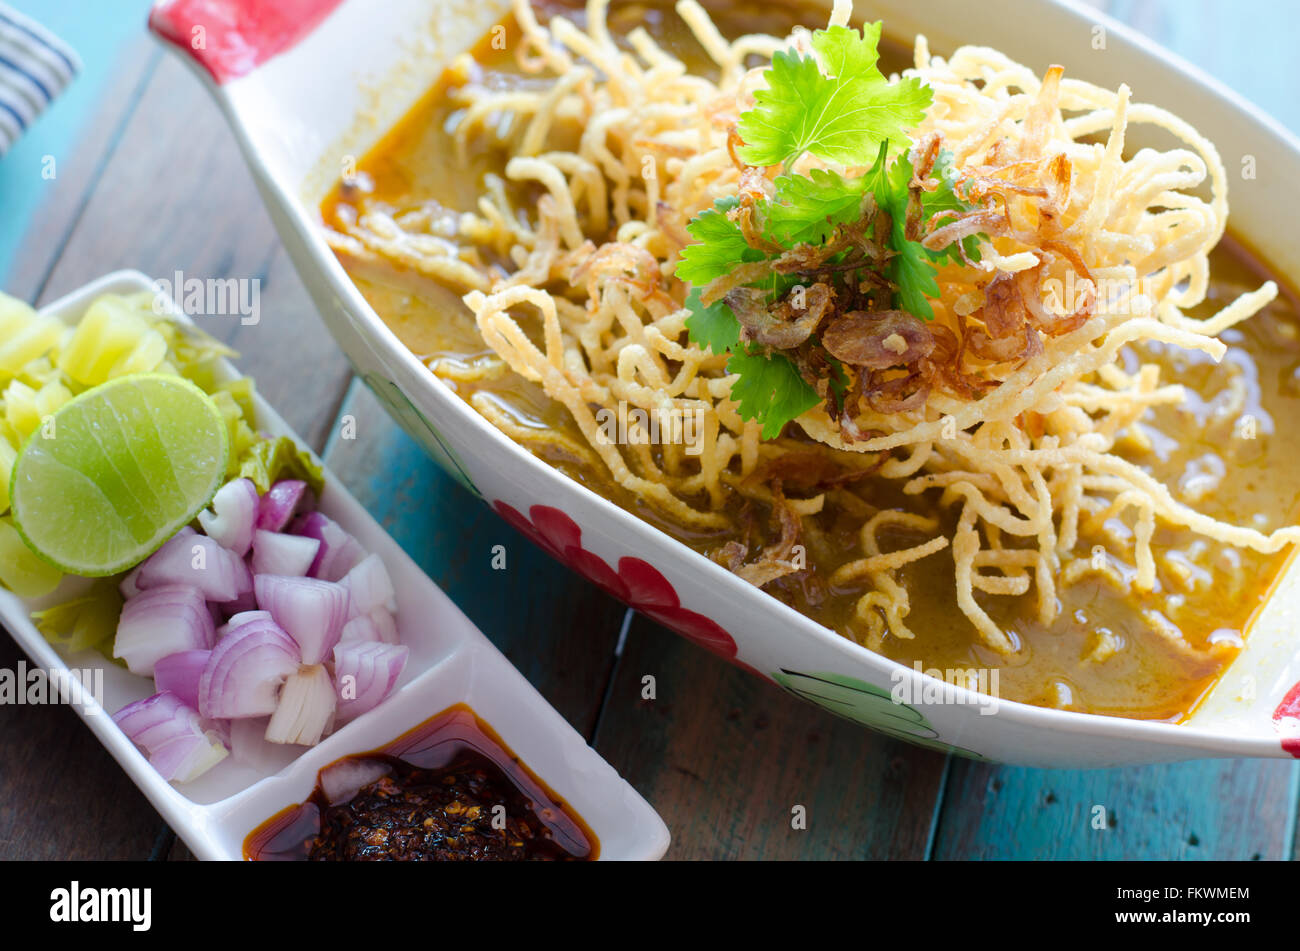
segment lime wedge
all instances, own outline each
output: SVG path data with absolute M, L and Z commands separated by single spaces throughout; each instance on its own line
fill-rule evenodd
M 133 566 L 158 548 L 206 506 L 224 480 L 229 450 L 226 421 L 212 399 L 196 386 L 180 377 L 143 374 L 118 377 L 91 389 L 65 403 L 26 440 L 14 464 L 10 490 L 13 519 L 23 538 L 34 551 L 66 572 L 90 576 L 112 575 Z

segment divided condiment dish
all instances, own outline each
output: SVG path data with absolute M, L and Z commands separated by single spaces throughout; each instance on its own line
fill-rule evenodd
M 46 671 L 91 670 L 88 686 L 102 681 L 102 698 L 85 695 L 73 707 L 196 856 L 202 859 L 241 859 L 244 840 L 260 823 L 311 794 L 319 770 L 342 757 L 375 750 L 454 705 L 466 703 L 539 778 L 572 808 L 598 838 L 600 859 L 654 859 L 663 855 L 669 840 L 668 830 L 648 803 L 595 752 L 380 527 L 328 470 L 318 508 L 384 561 L 396 592 L 398 633 L 411 654 L 395 690 L 383 703 L 340 728 L 313 747 L 287 746 L 252 764 L 229 757 L 188 785 L 166 783 L 110 716 L 124 705 L 154 693 L 152 680 L 134 675 L 91 650 L 65 657 L 40 634 L 29 617 L 32 610 L 66 599 L 85 579 L 68 577 L 54 594 L 32 602 L 0 589 L 0 617 L 34 665 Z M 99 295 L 156 292 L 154 282 L 139 272 L 121 271 L 106 276 L 50 304 L 41 312 L 73 323 Z M 303 445 L 273 409 L 257 397 L 258 429 L 271 436 L 288 435 Z M 224 360 L 219 373 L 228 380 L 241 375 Z

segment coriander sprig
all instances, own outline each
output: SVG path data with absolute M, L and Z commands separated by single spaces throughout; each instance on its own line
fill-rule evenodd
M 901 309 L 928 320 L 935 316 L 928 299 L 940 295 L 934 264 L 951 255 L 976 260 L 975 238 L 968 238 L 959 252 L 955 247 L 932 251 L 906 237 L 914 170 L 905 153 L 911 142 L 908 132 L 924 119 L 933 91 L 913 76 L 890 83 L 877 66 L 880 22 L 857 29 L 837 25 L 812 33 L 810 56 L 791 50 L 776 53 L 752 108 L 739 116 L 740 160 L 754 166 L 781 166 L 769 198 L 755 201 L 751 218 L 760 225 L 762 241 L 753 241 L 730 215 L 741 203 L 737 197 L 720 200 L 687 224 L 694 242 L 683 249 L 675 274 L 694 287 L 687 300 L 687 329 L 692 341 L 717 353 L 730 353 L 726 371 L 737 376 L 730 391 L 742 417 L 761 422 L 763 439 L 776 438 L 786 424 L 824 400 L 834 404 L 844 392 L 843 370 L 812 337 L 790 351 L 764 346 L 744 329 L 725 299 L 703 305 L 700 290 L 744 264 L 771 261 L 770 277 L 747 285 L 770 291 L 769 303 L 778 304 L 803 272 L 834 283 L 844 297 L 861 298 L 861 287 L 889 288 L 883 306 Z M 939 186 L 919 194 L 922 221 L 942 211 L 960 212 L 968 208 L 949 184 L 950 155 L 941 151 L 933 168 Z M 846 174 L 822 168 L 795 170 L 804 155 L 846 168 Z M 789 260 L 817 247 L 826 251 L 813 268 Z

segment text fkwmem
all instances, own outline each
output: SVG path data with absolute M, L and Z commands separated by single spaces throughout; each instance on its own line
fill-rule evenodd
M 83 888 L 75 879 L 68 888 L 59 888 L 52 891 L 50 917 L 53 922 L 130 922 L 134 931 L 149 931 L 151 924 L 151 889 L 147 887 L 139 888 Z

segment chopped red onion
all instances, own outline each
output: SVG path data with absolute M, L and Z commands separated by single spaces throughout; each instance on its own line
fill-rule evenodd
M 153 696 L 127 705 L 117 712 L 113 719 L 132 741 L 144 749 L 151 763 L 167 781 L 189 782 L 226 757 L 228 751 L 215 731 L 205 730 L 198 713 L 174 694 L 164 691 Z
M 349 618 L 367 614 L 376 609 L 385 609 L 391 613 L 396 611 L 396 602 L 394 589 L 381 557 L 376 554 L 369 554 L 348 572 L 339 583 L 348 590 L 350 597 Z
M 199 680 L 211 654 L 211 650 L 201 649 L 179 651 L 162 658 L 156 662 L 153 674 L 157 690 L 161 692 L 169 692 L 175 695 L 191 708 L 198 710 Z
M 221 617 L 223 623 L 233 616 L 255 610 L 257 606 L 254 594 L 251 588 L 230 602 L 213 603 L 213 607 L 217 610 Z
M 333 651 L 335 682 L 339 696 L 338 715 L 340 722 L 351 719 L 374 708 L 391 693 L 408 659 L 409 647 L 373 642 L 348 642 L 339 644 Z
M 129 572 L 122 580 L 119 584 L 119 591 L 124 599 L 129 599 L 140 593 L 141 589 L 138 584 L 138 578 L 143 566 L 143 562 Z
M 230 748 L 230 724 L 235 721 L 228 719 L 217 719 L 201 718 L 201 723 L 206 731 L 213 733 L 219 738 L 228 751 Z
M 254 534 L 251 568 L 255 575 L 264 574 L 291 576 L 303 576 L 307 574 L 320 548 L 320 541 L 310 537 L 276 533 L 272 531 L 257 529 Z
M 258 603 L 262 608 L 270 611 L 274 619 L 299 645 L 303 664 L 320 664 L 339 639 L 347 615 L 348 591 L 339 584 L 311 578 L 270 575 L 257 575 L 254 580 Z
M 256 528 L 275 532 L 281 532 L 298 510 L 311 508 L 313 503 L 312 494 L 303 480 L 280 480 L 259 500 Z
M 174 693 L 160 692 L 152 696 L 126 705 L 113 715 L 113 719 L 133 741 L 145 746 L 155 745 L 180 735 L 184 731 L 179 728 L 177 721 L 187 707 Z M 196 712 L 194 722 L 199 722 Z
M 366 553 L 359 543 L 335 522 L 319 512 L 311 512 L 295 520 L 291 533 L 317 539 L 322 544 L 307 574 L 326 581 L 338 581 L 365 557 Z
M 146 590 L 167 584 L 187 584 L 199 589 L 207 600 L 215 602 L 231 602 L 252 589 L 251 574 L 243 559 L 205 535 L 182 532 L 167 542 L 144 562 L 137 579 L 140 588 Z
M 318 783 L 329 804 L 334 805 L 349 801 L 364 787 L 391 772 L 392 768 L 389 764 L 377 759 L 347 757 L 330 764 L 318 773 Z
M 334 686 L 328 673 L 323 666 L 316 664 L 301 667 L 287 678 L 280 692 L 278 704 L 267 726 L 266 739 L 274 743 L 316 744 L 333 724 L 336 702 Z
M 165 779 L 179 783 L 191 782 L 227 757 L 228 749 L 216 733 L 210 730 L 202 733 L 181 737 L 154 749 L 150 755 L 150 762 Z
M 206 649 L 212 646 L 214 639 L 214 623 L 203 594 L 193 587 L 182 584 L 170 584 L 144 591 L 125 602 L 119 620 L 112 655 L 123 659 L 133 673 L 152 676 L 157 661 L 180 651 Z
M 261 619 L 272 620 L 270 612 L 262 610 L 249 610 L 232 615 L 225 624 L 218 628 L 215 633 L 216 639 L 219 640 L 250 621 Z
M 199 520 L 207 534 L 185 527 L 122 580 L 120 587 L 126 598 L 114 650 L 134 672 L 154 675 L 159 694 L 119 711 L 118 720 L 166 778 L 181 781 L 197 776 L 235 749 L 236 759 L 258 767 L 281 763 L 287 744 L 314 745 L 340 721 L 355 718 L 379 704 L 392 692 L 409 657 L 409 649 L 398 644 L 395 591 L 385 565 L 331 519 L 313 510 L 314 496 L 301 480 L 282 480 L 259 500 L 251 481 L 238 478 L 223 486 Z M 323 773 L 332 801 L 343 801 L 387 770 L 379 761 L 365 761 L 350 769 Z M 292 520 L 292 534 L 280 532 Z
M 359 641 L 369 641 L 398 645 L 400 640 L 395 620 L 387 610 L 381 607 L 375 609 L 368 613 L 351 618 L 344 626 L 340 639 L 340 643 Z
M 119 585 L 119 590 L 124 599 L 129 599 L 140 593 L 143 589 L 139 582 L 140 576 L 149 558 L 135 566 L 122 580 Z M 193 536 L 198 533 L 190 526 L 185 524 L 163 547 L 179 539 Z
M 243 624 L 218 641 L 201 676 L 199 684 L 199 710 L 205 717 L 233 719 L 266 715 L 274 712 L 281 683 L 299 667 L 298 645 L 272 620 L 259 618 Z
M 253 534 L 259 511 L 259 495 L 253 482 L 246 478 L 237 478 L 225 484 L 216 492 L 211 504 L 211 509 L 199 512 L 198 519 L 206 534 L 225 548 L 242 557 L 247 553 L 253 539 Z

